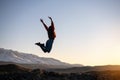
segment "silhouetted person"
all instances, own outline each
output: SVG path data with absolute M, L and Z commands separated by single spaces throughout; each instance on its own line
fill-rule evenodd
M 41 48 L 45 53 L 48 52 L 49 53 L 51 51 L 54 40 L 56 38 L 55 29 L 53 21 L 51 17 L 47 17 L 51 20 L 51 25 L 49 27 L 45 24 L 43 20 L 41 18 L 40 20 L 44 26 L 48 34 L 48 38 L 50 38 L 46 41 L 46 45 L 44 44 L 39 43 L 41 42 L 35 43 L 35 44 L 41 47 Z

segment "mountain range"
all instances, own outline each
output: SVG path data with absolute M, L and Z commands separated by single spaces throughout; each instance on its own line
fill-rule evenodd
M 95 66 L 83 66 L 79 64 L 75 64 L 73 65 L 68 63 L 62 62 L 59 60 L 58 60 L 51 58 L 40 57 L 36 55 L 24 53 L 19 52 L 11 50 L 0 48 L 0 80 L 119 80 L 120 78 L 120 65 L 113 65 Z
M 59 60 L 52 58 L 39 57 L 39 56 L 31 54 L 25 53 L 20 52 L 6 49 L 2 48 L 0 48 L 0 66 L 8 64 L 13 64 L 24 67 L 24 68 L 31 69 L 43 69 L 49 71 L 51 71 L 59 73 L 82 73 L 92 71 L 99 71 L 114 70 L 120 70 L 120 65 L 111 65 L 95 66 L 84 66 L 80 64 L 71 64 L 63 62 L 62 62 Z
M 63 62 L 62 62 L 59 60 L 52 58 L 39 57 L 39 56 L 31 54 L 25 53 L 20 52 L 6 49 L 2 48 L 0 48 L 0 62 L 1 66 L 3 64 L 18 64 L 28 68 L 45 68 L 43 69 L 48 68 L 65 68 L 76 67 L 80 67 L 84 65 L 79 64 L 75 65 L 77 64 L 71 64 Z

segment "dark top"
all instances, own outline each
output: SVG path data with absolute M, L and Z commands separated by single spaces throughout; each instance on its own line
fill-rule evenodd
M 54 30 L 54 26 L 50 26 L 47 30 L 49 39 L 55 39 L 56 37 L 55 31 Z

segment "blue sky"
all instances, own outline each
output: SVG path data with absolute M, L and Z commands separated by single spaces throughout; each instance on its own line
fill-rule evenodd
M 70 63 L 78 63 L 86 65 L 97 65 L 116 64 L 120 64 L 120 58 L 119 60 L 120 54 L 120 1 L 118 0 L 51 0 L 53 1 L 47 0 L 0 0 L 0 47 L 3 48 L 16 50 L 21 52 L 30 53 L 43 57 L 50 57 L 61 60 L 62 61 Z M 50 20 L 48 19 L 48 15 L 52 17 L 55 24 L 55 29 L 57 36 L 54 43 L 53 48 L 50 54 L 44 54 L 40 48 L 34 45 L 35 42 L 44 42 L 48 39 L 47 34 L 43 26 L 39 20 L 41 18 L 44 20 L 47 25 L 50 25 Z

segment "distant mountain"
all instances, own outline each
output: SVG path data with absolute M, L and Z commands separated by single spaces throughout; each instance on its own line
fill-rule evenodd
M 6 64 L 11 63 L 9 64 L 14 63 L 19 64 L 25 66 L 25 67 L 38 68 L 38 67 L 43 68 L 64 68 L 75 67 L 76 66 L 77 67 L 78 66 L 63 62 L 60 61 L 52 58 L 48 58 L 40 57 L 36 55 L 24 53 L 19 52 L 11 50 L 7 50 L 7 49 L 0 48 L 0 64 Z M 79 67 L 81 66 L 83 65 L 79 65 Z

